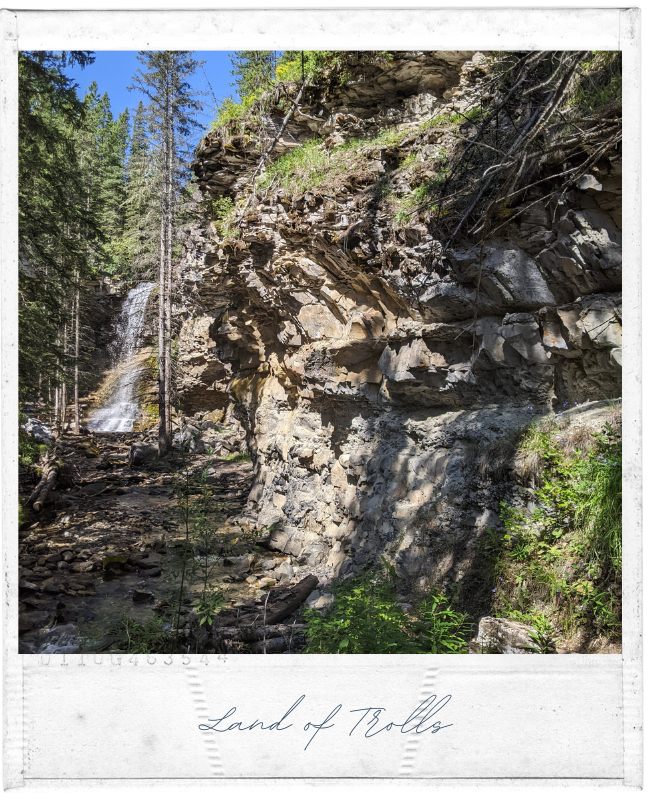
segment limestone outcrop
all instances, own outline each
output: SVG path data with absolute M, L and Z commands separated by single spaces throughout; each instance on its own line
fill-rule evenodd
M 621 272 L 620 159 L 602 159 L 556 203 L 531 190 L 526 207 L 480 247 L 467 240 L 455 242 L 435 269 L 430 264 L 442 246 L 430 214 L 409 214 L 397 224 L 386 191 L 399 203 L 438 172 L 449 131 L 426 122 L 436 115 L 464 114 L 481 96 L 485 62 L 481 53 L 400 53 L 386 64 L 341 85 L 330 81 L 310 85 L 272 155 L 272 161 L 319 135 L 332 161 L 313 187 L 298 191 L 273 181 L 244 206 L 264 142 L 278 130 L 287 102 L 278 97 L 268 112 L 266 126 L 229 139 L 215 130 L 202 140 L 194 167 L 203 204 L 229 196 L 242 216 L 239 236 L 227 235 L 209 215 L 185 231 L 181 302 L 174 310 L 179 331 L 178 382 L 184 413 L 227 411 L 243 425 L 256 476 L 246 509 L 249 520 L 264 530 L 271 548 L 293 556 L 298 578 L 313 573 L 325 583 L 334 577 L 354 574 L 364 562 L 384 555 L 406 583 L 423 588 L 460 580 L 471 563 L 481 532 L 498 524 L 499 501 L 507 496 L 513 481 L 512 462 L 517 435 L 537 414 L 621 395 Z M 340 152 L 349 152 L 350 169 L 342 169 Z M 395 125 L 393 138 L 372 137 Z M 350 146 L 360 138 L 371 145 Z M 454 135 L 463 135 L 462 118 Z

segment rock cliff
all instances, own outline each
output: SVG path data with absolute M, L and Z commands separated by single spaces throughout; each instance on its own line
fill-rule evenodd
M 354 574 L 365 561 L 386 557 L 404 583 L 419 589 L 460 580 L 470 567 L 480 533 L 498 525 L 499 500 L 510 496 L 514 485 L 513 456 L 519 432 L 539 413 L 621 395 L 621 151 L 608 151 L 568 188 L 546 199 L 563 167 L 563 153 L 534 167 L 530 188 L 483 240 L 462 233 L 445 250 L 439 209 L 417 205 L 448 171 L 451 155 L 475 135 L 472 111 L 486 102 L 488 60 L 478 52 L 395 52 L 385 62 L 367 65 L 350 56 L 346 75 L 324 75 L 310 82 L 284 130 L 281 122 L 290 110 L 291 90 L 276 91 L 253 123 L 234 131 L 212 130 L 201 142 L 194 165 L 202 212 L 200 221 L 186 228 L 180 280 L 183 289 L 175 313 L 178 330 L 178 386 L 184 413 L 221 410 L 243 424 L 256 473 L 246 512 L 250 522 L 267 531 L 269 547 L 292 555 L 298 576 L 315 572 L 323 581 Z M 269 141 L 279 138 L 252 190 L 251 180 Z

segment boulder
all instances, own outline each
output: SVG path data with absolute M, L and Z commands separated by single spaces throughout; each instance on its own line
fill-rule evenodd
M 142 442 L 138 442 L 131 445 L 128 456 L 128 463 L 130 467 L 153 463 L 158 457 L 158 449 L 157 445 L 149 444 Z
M 528 654 L 540 651 L 531 636 L 536 632 L 534 627 L 516 621 L 503 618 L 484 617 L 479 620 L 478 633 L 470 644 L 470 653 L 514 654 Z

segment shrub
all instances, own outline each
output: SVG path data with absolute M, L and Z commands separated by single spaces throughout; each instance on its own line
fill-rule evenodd
M 250 454 L 246 451 L 242 451 L 244 452 L 233 453 L 227 456 L 222 460 L 233 462 L 251 462 L 252 460 Z
M 44 444 L 40 444 L 28 433 L 19 427 L 19 462 L 20 466 L 27 467 L 38 461 L 42 453 L 48 450 L 48 446 Z
M 240 102 L 236 102 L 232 97 L 226 97 L 222 102 L 218 110 L 217 117 L 211 124 L 211 129 L 232 128 L 234 123 L 241 123 L 245 118 L 247 122 L 254 122 L 256 118 L 255 111 L 255 105 L 260 99 L 263 93 L 263 87 L 257 91 L 244 97 Z
M 445 597 L 437 592 L 426 598 L 419 606 L 414 615 L 409 616 L 397 602 L 392 579 L 374 570 L 366 570 L 360 577 L 344 580 L 333 587 L 334 601 L 324 614 L 308 609 L 302 613 L 307 623 L 308 653 L 382 654 L 397 653 L 457 653 L 466 651 L 470 632 L 465 615 L 451 610 Z
M 599 634 L 618 635 L 620 631 L 620 592 L 622 557 L 622 444 L 620 430 L 608 422 L 599 433 L 588 435 L 577 427 L 558 427 L 557 419 L 547 418 L 533 424 L 523 439 L 516 459 L 516 469 L 522 477 L 534 482 L 533 507 L 514 507 L 502 502 L 501 518 L 506 530 L 495 576 L 493 612 L 503 616 L 537 614 L 547 608 L 556 625 L 562 625 L 567 635 L 578 627 L 591 626 Z

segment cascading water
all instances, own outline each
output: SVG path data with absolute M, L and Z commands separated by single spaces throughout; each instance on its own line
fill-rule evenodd
M 97 432 L 131 432 L 138 413 L 138 405 L 136 391 L 143 367 L 135 361 L 142 333 L 145 311 L 149 296 L 155 283 L 145 282 L 130 290 L 124 302 L 117 324 L 117 330 L 115 371 L 118 377 L 113 391 L 106 405 L 94 414 L 88 424 L 88 428 Z

